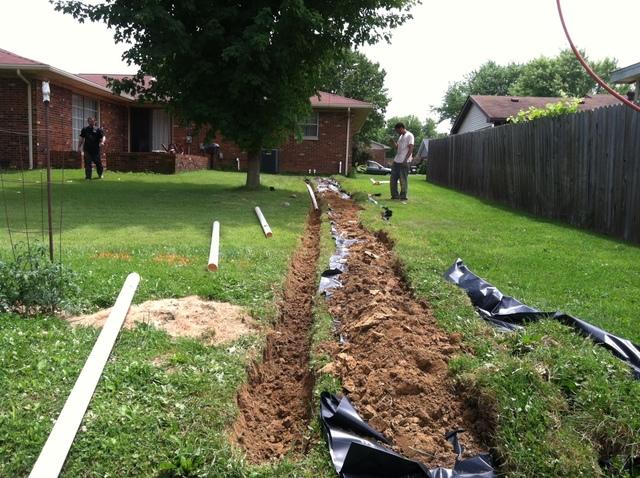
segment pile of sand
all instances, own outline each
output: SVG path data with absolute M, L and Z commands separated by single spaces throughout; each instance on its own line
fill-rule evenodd
M 124 324 L 125 328 L 132 328 L 139 323 L 146 323 L 164 331 L 175 337 L 182 336 L 202 339 L 207 343 L 213 345 L 232 341 L 244 335 L 255 332 L 257 328 L 255 322 L 244 308 L 231 304 L 204 300 L 196 296 L 191 296 L 178 299 L 168 299 L 149 301 L 131 307 Z M 105 309 L 93 314 L 74 317 L 66 319 L 73 325 L 102 327 L 112 309 Z

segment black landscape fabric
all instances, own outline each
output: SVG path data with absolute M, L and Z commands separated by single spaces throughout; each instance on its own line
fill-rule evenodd
M 611 334 L 587 322 L 564 313 L 558 312 L 542 312 L 523 304 L 512 297 L 503 295 L 501 291 L 470 271 L 461 259 L 457 260 L 445 274 L 445 278 L 465 290 L 482 317 L 494 325 L 504 330 L 513 330 L 521 327 L 528 321 L 533 321 L 545 318 L 553 318 L 570 326 L 589 337 L 595 342 L 607 348 L 617 357 L 630 365 L 636 378 L 640 378 L 640 346 L 626 339 Z
M 341 398 L 324 391 L 321 395 L 321 406 L 320 417 L 328 444 L 332 461 L 339 476 L 343 478 L 492 478 L 496 476 L 488 455 L 482 455 L 466 459 L 460 459 L 462 448 L 458 441 L 458 430 L 450 433 L 448 438 L 458 456 L 453 470 L 441 468 L 430 470 L 423 464 L 407 459 L 378 442 L 388 443 L 387 439 L 363 420 L 346 397 Z

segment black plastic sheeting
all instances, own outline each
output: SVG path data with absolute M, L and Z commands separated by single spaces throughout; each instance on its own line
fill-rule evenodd
M 338 277 L 341 273 L 346 272 L 346 264 L 350 246 L 356 243 L 358 239 L 347 239 L 340 234 L 337 229 L 335 223 L 331 223 L 331 233 L 336 243 L 336 250 L 330 259 L 329 269 L 325 270 L 321 275 L 319 288 L 319 292 L 325 294 L 326 297 L 331 297 L 332 289 L 343 286 Z M 328 214 L 331 218 L 331 213 Z
M 595 342 L 609 349 L 614 355 L 628 364 L 632 368 L 636 378 L 640 378 L 640 346 L 628 340 L 609 333 L 585 321 L 561 312 L 542 312 L 523 304 L 512 297 L 503 295 L 498 289 L 479 277 L 469 270 L 461 259 L 457 260 L 445 274 L 445 278 L 465 290 L 479 313 L 483 318 L 502 330 L 509 331 L 521 328 L 526 322 L 539 320 L 545 318 L 553 318 L 570 326 L 589 337 Z
M 333 464 L 340 477 L 345 478 L 495 478 L 496 475 L 488 455 L 481 455 L 461 460 L 463 449 L 458 440 L 459 429 L 450 433 L 446 436 L 457 455 L 456 463 L 453 469 L 438 468 L 431 470 L 421 463 L 406 458 L 380 443 L 388 443 L 387 439 L 363 420 L 346 397 L 340 398 L 324 391 L 321 395 L 321 404 L 320 419 L 323 426 Z

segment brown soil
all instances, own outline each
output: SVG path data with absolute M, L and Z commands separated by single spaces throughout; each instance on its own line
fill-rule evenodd
M 256 326 L 254 321 L 242 307 L 230 304 L 203 300 L 195 296 L 178 299 L 167 299 L 145 302 L 141 304 L 132 306 L 127 316 L 124 327 L 132 328 L 139 323 L 147 323 L 165 331 L 172 336 L 183 336 L 199 338 L 210 344 L 218 344 L 232 341 L 242 336 L 256 331 Z M 111 309 L 105 309 L 94 314 L 75 317 L 67 319 L 71 324 L 100 327 L 104 325 Z
M 448 362 L 451 357 L 462 352 L 459 335 L 449 335 L 439 328 L 430 310 L 413 297 L 401 275 L 397 260 L 391 251 L 392 241 L 385 235 L 369 233 L 358 221 L 358 205 L 327 192 L 323 198 L 330 206 L 338 229 L 346 238 L 360 240 L 351 247 L 347 262 L 348 270 L 339 276 L 344 286 L 334 290 L 328 304 L 330 313 L 341 323 L 340 333 L 347 340 L 344 345 L 332 345 L 334 360 L 323 369 L 340 377 L 346 394 L 365 420 L 391 440 L 396 450 L 431 467 L 440 466 L 452 467 L 455 460 L 451 445 L 444 438 L 445 433 L 460 428 L 467 430 L 460 438 L 469 455 L 487 451 L 482 445 L 483 424 L 477 418 L 473 409 L 460 391 L 455 389 L 448 372 Z
M 309 368 L 310 330 L 313 319 L 313 300 L 317 290 L 316 269 L 319 251 L 320 217 L 313 212 L 309 218 L 302 241 L 295 253 L 286 278 L 283 297 L 279 305 L 279 316 L 275 329 L 268 334 L 262 362 L 250 367 L 248 384 L 241 389 L 237 397 L 240 413 L 232 431 L 232 439 L 246 450 L 248 460 L 254 463 L 278 459 L 289 453 L 303 452 L 307 442 L 308 432 L 307 425 L 312 412 L 310 408 L 313 384 L 313 374 Z
M 171 254 L 166 254 L 162 255 L 157 255 L 153 257 L 154 262 L 162 263 L 166 263 L 172 265 L 178 265 L 183 266 L 188 265 L 192 262 L 187 257 L 179 255 Z
M 130 261 L 132 257 L 131 256 L 130 254 L 121 252 L 111 252 L 105 251 L 107 252 L 101 252 L 96 255 L 97 258 L 102 259 L 112 259 L 124 261 Z

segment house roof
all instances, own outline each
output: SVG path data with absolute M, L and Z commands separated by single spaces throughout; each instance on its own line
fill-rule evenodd
M 632 83 L 640 80 L 640 63 L 636 63 L 627 67 L 616 70 L 611 73 L 611 81 L 615 83 Z
M 344 109 L 348 108 L 357 109 L 372 109 L 372 105 L 366 102 L 349 98 L 335 94 L 319 91 L 318 94 L 311 97 L 311 106 L 317 108 L 337 108 Z
M 510 116 L 514 116 L 520 111 L 529 109 L 531 107 L 542 108 L 549 104 L 557 103 L 563 99 L 559 97 L 528 97 L 506 96 L 476 95 L 471 95 L 467 99 L 461 111 L 455 121 L 450 134 L 456 134 L 472 105 L 476 105 L 487 118 L 487 122 L 495 123 L 500 122 L 505 122 Z M 591 110 L 605 106 L 609 106 L 621 103 L 618 99 L 608 94 L 602 94 L 584 97 L 579 107 L 581 111 Z
M 369 148 L 372 150 L 389 150 L 391 149 L 390 146 L 375 141 L 371 141 L 370 144 Z
M 124 79 L 131 78 L 134 74 L 121 74 L 99 73 L 81 73 L 76 76 L 78 76 L 92 82 L 104 87 L 108 87 L 107 82 L 107 78 L 110 79 L 122 80 Z M 144 79 L 145 81 L 145 86 L 149 84 L 153 77 L 149 75 L 145 75 Z
M 14 65 L 18 66 L 27 65 L 44 65 L 43 63 L 23 57 L 6 50 L 0 48 L 0 65 Z
M 134 101 L 134 98 L 126 94 L 116 95 L 108 88 L 106 78 L 121 79 L 133 76 L 129 74 L 90 73 L 74 74 L 56 68 L 18 55 L 0 48 L 0 72 L 10 72 L 15 75 L 15 69 L 39 79 L 52 81 L 103 97 L 107 96 L 112 100 L 128 102 Z M 349 108 L 353 109 L 353 130 L 358 131 L 366 119 L 367 115 L 374 107 L 369 103 L 326 92 L 320 92 L 310 98 L 311 106 L 318 109 L 340 109 L 345 110 Z M 145 76 L 145 82 L 151 81 L 152 76 Z

